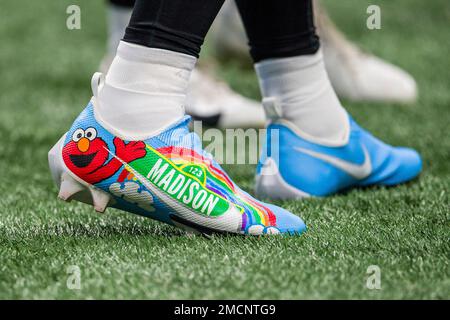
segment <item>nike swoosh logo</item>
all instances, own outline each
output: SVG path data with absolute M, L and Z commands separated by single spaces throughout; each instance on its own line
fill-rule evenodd
M 360 165 L 349 162 L 336 157 L 314 151 L 298 147 L 295 147 L 296 150 L 316 158 L 324 161 L 340 169 L 355 178 L 360 180 L 366 178 L 371 174 L 372 170 L 372 166 L 369 154 L 365 146 L 361 145 L 363 150 L 365 159 L 363 164 Z

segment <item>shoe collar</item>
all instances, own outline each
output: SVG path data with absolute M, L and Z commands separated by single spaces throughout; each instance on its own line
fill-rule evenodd
M 273 124 L 276 124 L 284 126 L 288 128 L 301 138 L 315 144 L 332 147 L 339 147 L 347 145 L 349 141 L 352 125 L 354 122 L 350 116 L 348 116 L 348 129 L 342 140 L 334 140 L 326 139 L 315 137 L 307 133 L 299 128 L 292 122 L 284 118 L 283 119 L 282 109 L 277 98 L 275 97 L 267 97 L 263 99 L 262 103 L 265 110 L 266 116 L 268 119 L 267 127 Z
M 131 135 L 122 131 L 117 129 L 106 121 L 103 118 L 98 110 L 99 101 L 98 96 L 99 92 L 105 87 L 105 80 L 103 74 L 97 71 L 93 76 L 91 80 L 91 86 L 93 94 L 91 99 L 91 103 L 93 108 L 93 114 L 96 121 L 108 131 L 115 136 L 127 141 L 142 141 L 150 139 L 156 137 L 165 132 L 172 130 L 177 127 L 182 126 L 187 126 L 191 120 L 190 116 L 185 115 L 167 125 L 162 127 L 157 131 L 150 133 L 152 134 L 136 135 Z

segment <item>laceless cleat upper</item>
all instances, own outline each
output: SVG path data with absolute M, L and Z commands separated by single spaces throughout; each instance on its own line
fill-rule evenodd
M 199 138 L 188 130 L 189 116 L 183 119 L 157 136 L 141 141 L 125 141 L 106 130 L 94 117 L 94 98 L 75 121 L 71 128 L 49 153 L 49 162 L 53 177 L 60 189 L 59 197 L 65 200 L 73 199 L 93 204 L 96 210 L 102 212 L 108 206 L 148 217 L 186 229 L 208 234 L 212 232 L 225 232 L 256 235 L 285 233 L 298 234 L 304 231 L 306 227 L 300 218 L 278 207 L 260 202 L 237 187 L 211 156 L 202 150 Z
M 333 147 L 317 144 L 303 138 L 293 124 L 283 121 L 272 123 L 268 128 L 268 137 L 265 149 L 257 168 L 257 184 L 256 189 L 258 195 L 273 198 L 300 198 L 310 196 L 325 196 L 354 187 L 374 185 L 382 185 L 387 186 L 399 184 L 415 178 L 421 172 L 422 162 L 420 156 L 415 150 L 407 148 L 390 146 L 379 140 L 363 129 L 350 117 L 350 136 L 347 144 L 343 146 Z M 275 132 L 279 140 L 274 144 L 270 138 Z

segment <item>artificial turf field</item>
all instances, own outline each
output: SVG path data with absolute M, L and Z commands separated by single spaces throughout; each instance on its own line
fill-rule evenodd
M 373 188 L 358 190 L 324 199 L 277 202 L 304 218 L 309 228 L 307 233 L 299 237 L 246 238 L 240 237 L 189 237 L 177 229 L 109 208 L 104 215 L 95 214 L 90 206 L 59 201 L 47 166 L 47 152 L 71 124 L 90 98 L 90 79 L 104 53 L 105 33 L 104 3 L 100 0 L 0 1 L 0 169 L 2 176 L 0 187 L 0 298 L 42 299 L 65 298 L 235 299 L 269 299 L 352 298 L 397 299 L 450 298 L 450 207 L 449 197 L 450 175 L 450 28 L 450 5 L 447 0 L 422 1 L 418 0 L 374 1 L 361 0 L 325 1 L 334 19 L 341 28 L 364 48 L 408 70 L 418 81 L 420 97 L 416 104 L 408 105 L 343 102 L 359 123 L 387 142 L 416 148 L 423 155 L 424 171 L 418 180 L 393 188 Z M 258 89 L 253 72 L 229 62 L 219 66 L 219 72 L 237 91 L 258 99 Z M 251 191 L 255 166 L 242 166 L 225 166 L 232 178 L 245 189 Z M 371 31 L 366 28 L 366 6 L 379 3 L 382 11 L 382 30 Z M 70 3 L 81 6 L 82 30 L 66 30 L 66 8 Z M 381 290 L 366 289 L 367 267 L 378 264 L 381 271 Z M 71 290 L 66 287 L 67 268 L 75 264 L 81 269 L 81 290 Z

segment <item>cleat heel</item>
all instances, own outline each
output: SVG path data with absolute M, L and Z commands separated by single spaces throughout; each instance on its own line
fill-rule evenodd
M 62 155 L 62 150 L 66 135 L 63 135 L 48 153 L 48 157 L 49 165 L 53 180 L 59 190 L 58 198 L 68 202 L 74 200 L 88 204 L 93 205 L 96 211 L 103 213 L 110 202 L 111 198 L 107 193 L 86 183 L 83 183 L 74 178 L 69 172 L 63 162 Z

